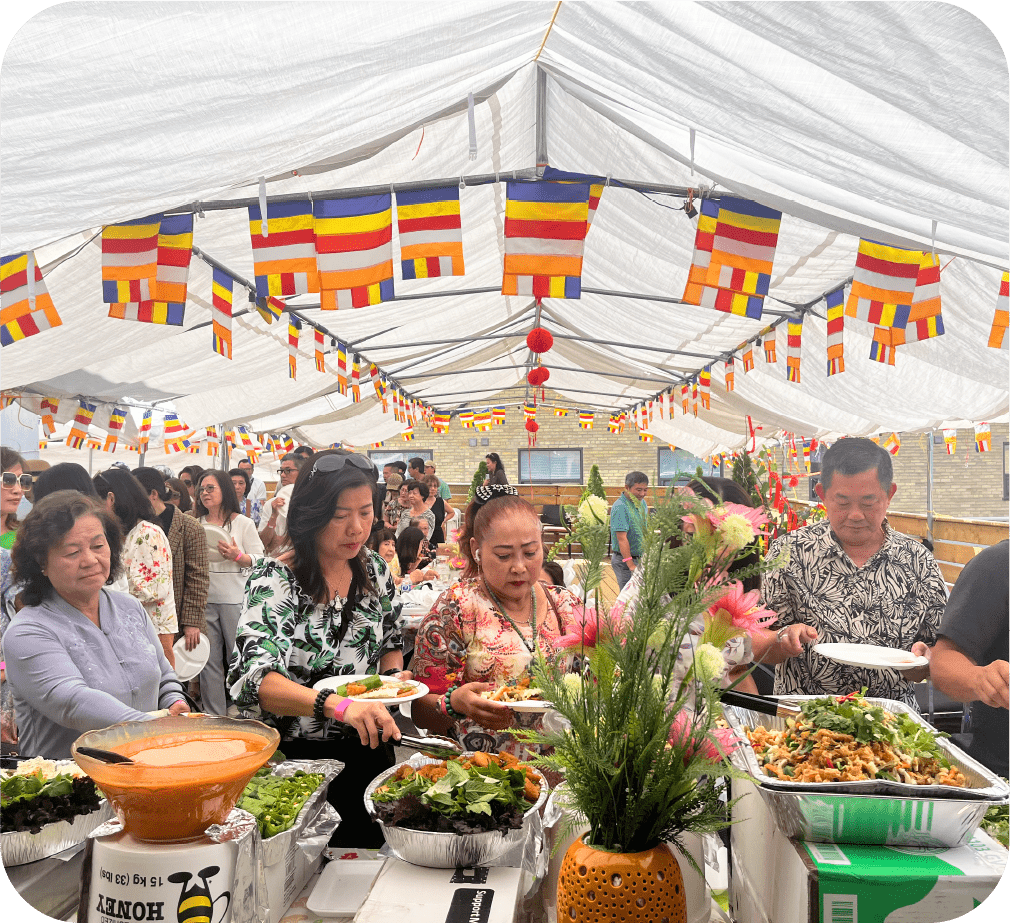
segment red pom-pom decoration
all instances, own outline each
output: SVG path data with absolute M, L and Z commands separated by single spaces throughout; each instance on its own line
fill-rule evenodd
M 528 382 L 534 387 L 538 387 L 544 384 L 549 378 L 550 374 L 549 370 L 541 366 L 532 368 L 528 373 L 527 378 Z
M 551 349 L 553 345 L 553 336 L 546 328 L 536 327 L 531 330 L 528 334 L 526 340 L 528 348 L 535 354 L 543 353 Z
M 539 430 L 539 425 L 534 419 L 526 420 L 525 427 L 526 430 L 531 433 L 535 433 Z

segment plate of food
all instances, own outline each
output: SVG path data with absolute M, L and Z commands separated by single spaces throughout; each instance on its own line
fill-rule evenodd
M 928 659 L 897 648 L 865 644 L 843 643 L 821 643 L 814 645 L 813 650 L 824 657 L 846 665 L 874 669 L 884 669 L 907 670 L 928 665 Z
M 372 701 L 388 705 L 399 704 L 412 701 L 429 693 L 429 688 L 422 682 L 414 680 L 399 680 L 392 677 L 369 674 L 330 677 L 319 680 L 313 687 L 318 690 L 331 689 L 336 693 L 356 701 Z
M 492 690 L 487 690 L 481 693 L 482 697 L 489 700 L 499 702 L 515 710 L 535 713 L 550 711 L 553 707 L 552 703 L 544 699 L 542 689 L 521 682 L 512 684 L 506 683 Z

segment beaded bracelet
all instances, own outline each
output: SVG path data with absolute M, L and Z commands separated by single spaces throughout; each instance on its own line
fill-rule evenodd
M 466 716 L 455 710 L 451 704 L 451 694 L 459 688 L 459 685 L 452 685 L 442 697 L 444 705 L 444 712 L 452 721 L 462 721 Z
M 334 694 L 332 689 L 323 689 L 318 692 L 313 705 L 313 717 L 317 720 L 324 720 L 325 717 L 324 710 L 325 703 L 329 696 Z

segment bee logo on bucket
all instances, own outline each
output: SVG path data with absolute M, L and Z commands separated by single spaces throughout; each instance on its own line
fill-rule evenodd
M 230 891 L 223 891 L 212 901 L 209 879 L 214 877 L 220 870 L 218 866 L 208 866 L 197 873 L 197 877 L 202 881 L 202 885 L 196 882 L 188 888 L 187 883 L 195 877 L 188 872 L 175 872 L 166 877 L 169 882 L 182 885 L 180 893 L 177 914 L 178 923 L 212 923 L 214 905 L 223 898 L 226 902 L 219 920 L 223 920 L 228 911 L 230 903 Z

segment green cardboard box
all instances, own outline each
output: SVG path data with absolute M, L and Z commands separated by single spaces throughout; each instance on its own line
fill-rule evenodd
M 786 838 L 775 825 L 756 791 L 745 792 L 734 817 L 745 818 L 731 829 L 730 910 L 736 923 L 939 923 L 957 918 L 977 907 L 990 895 L 1006 869 L 1008 852 L 983 832 L 977 832 L 966 846 L 951 848 L 929 848 L 800 842 Z

